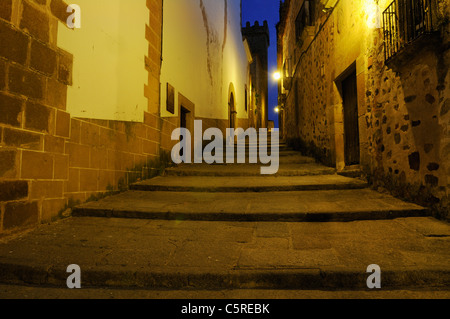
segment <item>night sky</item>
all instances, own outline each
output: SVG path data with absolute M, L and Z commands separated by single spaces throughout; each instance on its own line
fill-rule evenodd
M 272 75 L 277 68 L 277 50 L 276 27 L 275 27 L 279 20 L 279 0 L 242 0 L 243 27 L 248 20 L 253 25 L 255 21 L 259 21 L 260 25 L 262 25 L 264 20 L 268 21 L 270 36 L 269 59 L 269 64 L 268 68 L 269 74 L 269 120 L 275 121 L 275 127 L 278 127 L 278 115 L 274 112 L 274 108 L 278 105 L 278 94 L 277 83 L 272 79 Z

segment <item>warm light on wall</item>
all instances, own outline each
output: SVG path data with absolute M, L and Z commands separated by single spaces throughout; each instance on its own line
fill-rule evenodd
M 381 28 L 381 11 L 377 0 L 365 0 L 364 5 L 364 10 L 367 17 L 367 27 L 371 29 L 380 28 Z

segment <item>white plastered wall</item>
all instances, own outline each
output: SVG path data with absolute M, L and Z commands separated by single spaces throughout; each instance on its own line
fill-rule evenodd
M 73 85 L 68 88 L 67 109 L 73 117 L 143 122 L 144 112 L 148 107 L 148 101 L 144 95 L 144 85 L 148 83 L 148 73 L 145 68 L 144 58 L 148 53 L 148 42 L 145 37 L 145 30 L 149 20 L 149 12 L 146 6 L 146 0 L 76 0 L 81 9 L 81 28 L 72 30 L 60 22 L 58 28 L 58 46 L 63 49 L 73 54 Z
M 163 47 L 163 60 L 161 74 L 161 116 L 165 117 L 178 116 L 178 108 L 175 107 L 175 115 L 166 111 L 166 104 L 167 82 L 175 88 L 175 106 L 178 105 L 178 92 L 195 104 L 195 114 L 196 118 L 228 119 L 228 92 L 231 82 L 235 89 L 235 96 L 238 118 L 248 118 L 244 101 L 245 96 L 244 91 L 247 80 L 247 72 L 248 62 L 241 34 L 240 13 L 240 0 L 170 0 L 164 2 Z M 225 15 L 227 19 L 227 27 L 225 31 Z

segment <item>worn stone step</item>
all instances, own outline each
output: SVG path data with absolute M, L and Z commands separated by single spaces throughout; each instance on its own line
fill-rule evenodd
M 287 164 L 297 164 L 316 163 L 316 162 L 313 158 L 307 157 L 297 154 L 288 155 L 287 152 L 282 152 L 284 153 L 280 153 L 279 160 L 280 165 Z
M 356 189 L 352 190 L 299 191 L 264 193 L 216 193 L 194 192 L 166 192 L 130 191 L 95 202 L 87 203 L 74 208 L 73 215 L 79 217 L 104 217 L 174 220 L 219 221 L 275 221 L 298 222 L 312 221 L 318 222 L 366 220 L 374 220 L 407 217 L 428 216 L 429 212 L 424 208 L 414 204 L 407 203 L 390 196 L 367 189 Z
M 254 153 L 259 154 L 261 148 L 257 145 L 246 145 L 244 149 L 246 153 Z M 300 155 L 302 155 L 300 153 L 295 151 L 291 148 L 287 147 L 278 147 L 279 154 L 287 153 L 291 155 L 295 154 Z M 222 147 L 217 150 L 222 152 L 226 154 L 227 147 Z M 272 147 L 269 145 L 267 148 L 267 152 L 270 154 Z M 237 153 L 238 148 L 236 145 L 234 148 L 234 152 Z
M 362 174 L 362 170 L 360 166 L 361 165 L 354 165 L 346 167 L 342 170 L 337 172 L 337 174 L 342 176 L 356 178 L 361 176 Z
M 337 175 L 320 175 L 318 176 L 309 176 L 275 177 L 271 176 L 263 177 L 217 177 L 213 178 L 202 176 L 174 176 L 158 177 L 131 185 L 129 189 L 140 191 L 162 191 L 185 192 L 269 192 L 292 191 L 330 190 L 341 189 L 360 189 L 368 187 L 367 182 Z
M 160 267 L 123 269 L 126 265 L 116 266 L 117 270 L 112 267 L 85 267 L 86 264 L 81 264 L 82 274 L 82 287 L 102 287 L 112 289 L 206 289 L 212 290 L 225 289 L 287 289 L 308 290 L 367 289 L 366 283 L 368 276 L 364 268 L 338 268 L 334 267 L 308 268 L 285 268 L 277 269 L 273 267 L 266 269 L 236 269 L 224 271 L 219 271 L 212 269 L 197 269 L 193 267 L 181 272 L 178 268 Z M 450 283 L 450 270 L 445 267 L 430 269 L 420 269 L 410 266 L 387 270 L 382 272 L 384 289 L 449 289 Z M 36 285 L 48 287 L 65 287 L 68 275 L 66 271 L 67 263 L 56 265 L 49 269 L 43 266 L 9 264 L 0 262 L 0 282 L 8 284 Z
M 306 157 L 296 152 L 290 151 L 283 151 L 279 153 L 278 161 L 279 160 L 279 165 L 284 164 L 296 164 L 317 163 L 314 159 L 310 157 Z M 244 157 L 246 163 L 250 163 L 250 159 L 256 158 L 256 162 L 260 163 L 260 153 L 257 151 L 252 151 L 250 152 L 246 152 Z M 226 163 L 228 158 L 227 154 L 224 151 L 223 156 L 223 163 Z M 233 158 L 235 163 L 237 163 L 239 158 L 237 153 L 235 153 Z M 204 156 L 203 160 L 206 161 L 206 159 Z
M 354 290 L 328 290 L 272 289 L 218 289 L 214 290 L 202 289 L 152 289 L 102 288 L 68 289 L 64 287 L 45 287 L 25 285 L 14 285 L 0 284 L 0 299 L 24 299 L 28 300 L 39 299 L 64 299 L 68 300 L 87 299 L 115 299 L 138 300 L 153 300 L 152 309 L 157 305 L 169 315 L 173 312 L 173 317 L 179 314 L 178 308 L 170 308 L 172 300 L 193 300 L 198 299 L 217 300 L 232 299 L 236 300 L 254 299 L 267 300 L 276 298 L 283 300 L 316 299 L 320 300 L 329 299 L 450 299 L 450 290 L 429 287 L 410 289 L 386 289 L 370 290 L 366 288 Z M 293 312 L 287 308 L 283 308 L 287 317 Z M 277 315 L 282 311 L 277 309 Z M 296 305 L 295 300 L 292 306 Z
M 70 218 L 51 225 L 44 225 L 39 228 L 5 243 L 0 243 L 0 284 L 23 284 L 65 288 L 68 276 L 67 267 L 73 264 L 79 265 L 81 269 L 82 288 L 96 287 L 134 289 L 290 289 L 305 290 L 310 289 L 337 290 L 367 289 L 367 266 L 374 264 L 380 265 L 382 290 L 433 288 L 450 289 L 450 226 L 431 218 L 411 218 L 386 221 L 362 221 L 347 223 L 248 223 L 126 220 L 95 218 Z
M 279 156 L 282 157 L 296 156 L 304 158 L 304 161 L 311 162 L 315 162 L 314 158 L 304 156 L 300 153 L 295 151 L 289 150 L 280 150 L 279 152 Z M 250 154 L 259 156 L 258 155 L 260 154 L 259 149 L 255 148 L 253 148 L 249 150 L 244 151 L 248 158 L 249 153 Z M 225 157 L 226 153 L 226 149 L 218 149 L 219 153 L 221 151 L 224 155 Z M 237 154 L 236 150 L 235 149 L 235 158 Z M 269 154 L 271 154 L 270 149 L 268 153 Z
M 257 164 L 215 164 L 211 165 L 205 164 L 188 164 L 176 166 L 178 167 L 166 169 L 165 174 L 169 176 L 211 176 L 209 177 L 218 176 L 261 176 L 261 167 L 268 167 L 271 165 Z M 336 169 L 327 167 L 314 163 L 284 163 L 275 175 L 278 176 L 298 176 L 333 175 L 336 173 Z

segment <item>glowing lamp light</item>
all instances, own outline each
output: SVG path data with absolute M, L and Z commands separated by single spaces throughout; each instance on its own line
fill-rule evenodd
M 279 72 L 274 72 L 273 74 L 273 78 L 275 81 L 279 81 L 281 78 L 281 73 Z
M 381 17 L 380 8 L 374 0 L 366 0 L 364 5 L 365 11 L 367 18 L 367 27 L 371 29 L 380 28 L 381 26 Z
M 280 111 L 280 108 L 279 107 L 275 107 L 274 111 L 277 113 L 281 112 Z

